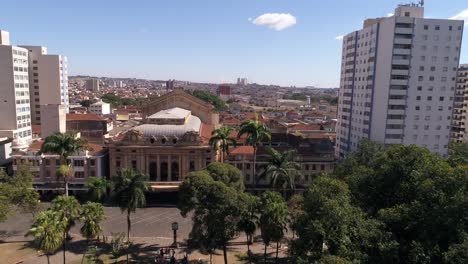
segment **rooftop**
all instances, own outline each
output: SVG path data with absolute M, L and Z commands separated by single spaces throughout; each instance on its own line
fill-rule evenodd
M 174 108 L 163 110 L 149 116 L 148 118 L 151 119 L 186 119 L 191 113 L 191 111 L 177 107 Z
M 69 121 L 81 121 L 85 120 L 90 121 L 103 121 L 106 120 L 102 118 L 95 114 L 89 114 L 91 113 L 85 114 L 80 114 L 70 113 L 66 115 L 66 120 Z

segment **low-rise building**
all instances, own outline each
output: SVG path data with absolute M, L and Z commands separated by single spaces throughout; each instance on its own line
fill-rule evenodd
M 111 108 L 109 103 L 104 102 L 101 100 L 97 102 L 92 104 L 88 107 L 88 111 L 91 113 L 102 116 L 111 114 Z
M 268 154 L 264 148 L 270 146 L 279 151 L 284 151 L 292 149 L 296 151 L 295 160 L 300 165 L 301 169 L 300 173 L 301 177 L 295 178 L 296 190 L 300 192 L 304 191 L 316 176 L 321 173 L 331 172 L 334 168 L 336 164 L 336 159 L 334 155 L 334 142 L 328 137 L 321 137 L 307 138 L 290 134 L 272 134 L 272 143 L 266 143 L 257 150 L 257 177 L 253 176 L 253 166 L 254 152 L 252 146 L 240 146 L 231 149 L 226 162 L 238 168 L 244 176 L 244 182 L 247 190 L 257 192 L 271 189 L 270 183 L 270 179 L 259 179 L 262 172 L 262 166 L 268 163 Z
M 29 145 L 25 144 L 23 140 L 18 139 L 13 142 L 12 147 L 13 151 L 11 157 L 13 161 L 13 171 L 15 172 L 23 166 L 31 171 L 33 178 L 33 186 L 41 192 L 50 191 L 55 191 L 63 189 L 63 182 L 57 174 L 57 170 L 60 165 L 60 159 L 59 155 L 48 153 L 38 154 L 44 141 L 40 140 L 36 141 Z M 68 163 L 73 165 L 74 174 L 69 183 L 69 189 L 72 193 L 76 191 L 85 190 L 84 185 L 87 178 L 91 176 L 108 178 L 108 151 L 101 145 L 89 143 L 87 147 L 90 150 L 81 151 L 73 154 L 68 157 Z
M 103 118 L 94 114 L 75 114 L 71 113 L 66 115 L 66 131 L 74 133 L 80 133 L 82 137 L 92 143 L 101 144 L 105 141 L 103 140 L 108 137 L 108 133 L 113 129 L 113 125 L 112 120 Z

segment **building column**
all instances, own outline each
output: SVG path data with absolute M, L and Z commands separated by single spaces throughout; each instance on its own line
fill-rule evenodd
M 169 182 L 172 181 L 172 164 L 171 157 L 172 156 L 168 155 L 168 180 Z
M 160 159 L 160 155 L 157 155 L 157 162 L 156 160 L 157 166 L 157 181 L 161 181 L 160 168 L 161 168 Z
M 179 155 L 178 163 L 179 169 L 179 179 L 177 180 L 181 181 L 183 178 L 182 174 L 183 166 L 182 159 L 182 155 Z

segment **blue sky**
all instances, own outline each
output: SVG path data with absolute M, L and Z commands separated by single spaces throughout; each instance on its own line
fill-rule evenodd
M 75 0 L 13 1 L 3 1 L 0 11 L 0 28 L 10 32 L 10 38 L 13 44 L 31 44 L 48 46 L 49 53 L 68 55 L 70 75 L 83 74 L 116 77 L 133 77 L 165 80 L 170 78 L 203 82 L 234 82 L 237 77 L 246 77 L 253 82 L 268 84 L 327 87 L 338 87 L 339 79 L 341 43 L 336 37 L 360 28 L 364 18 L 389 15 L 402 0 L 330 0 L 326 1 L 308 0 L 135 0 L 122 1 L 118 0 Z M 450 18 L 465 11 L 468 20 L 468 0 L 427 0 L 426 5 L 426 16 L 434 18 Z M 280 30 L 257 24 L 267 23 L 269 17 L 255 18 L 268 13 L 290 14 L 279 27 L 290 26 Z M 461 61 L 468 63 L 468 38 L 466 28 Z

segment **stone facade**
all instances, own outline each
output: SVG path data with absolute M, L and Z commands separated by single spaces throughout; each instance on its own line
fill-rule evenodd
M 145 120 L 143 125 L 135 127 L 121 134 L 108 143 L 110 162 L 110 177 L 115 176 L 120 168 L 132 168 L 147 175 L 153 189 L 160 191 L 167 191 L 176 190 L 185 176 L 190 172 L 201 169 L 211 162 L 216 160 L 217 154 L 208 144 L 211 132 L 219 123 L 218 114 L 213 112 L 212 106 L 180 90 L 176 90 L 148 103 L 143 109 Z M 149 117 L 154 114 L 166 111 L 174 111 L 175 107 L 190 111 L 190 114 L 179 121 L 168 120 L 164 123 L 156 122 Z M 201 120 L 191 125 L 187 125 L 192 119 Z

